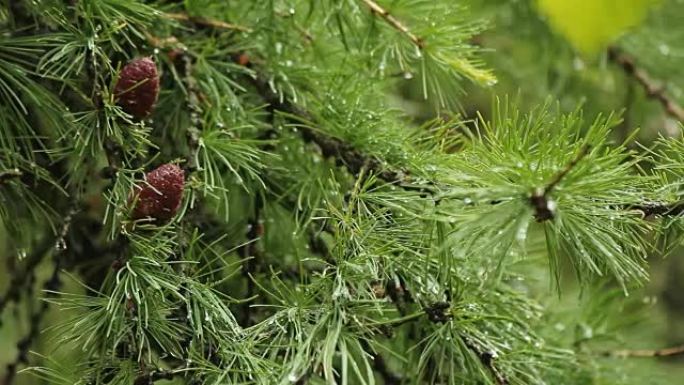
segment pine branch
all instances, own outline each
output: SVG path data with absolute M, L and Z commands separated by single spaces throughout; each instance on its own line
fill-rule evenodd
M 102 99 L 103 95 L 102 88 L 100 81 L 99 74 L 100 70 L 95 50 L 92 48 L 88 48 L 86 54 L 87 61 L 86 64 L 86 75 L 92 87 L 90 91 L 90 98 L 95 108 L 100 109 L 103 107 L 104 103 Z M 114 180 L 123 162 L 121 161 L 123 150 L 120 144 L 110 137 L 107 137 L 102 144 L 107 162 L 107 166 L 100 171 L 100 175 L 104 178 Z
M 634 59 L 623 52 L 617 47 L 613 46 L 608 49 L 608 59 L 621 67 L 626 74 L 638 82 L 646 92 L 647 97 L 657 100 L 663 107 L 668 115 L 684 123 L 684 109 L 674 99 L 667 95 L 663 86 L 659 86 L 650 76 L 645 70 L 639 67 Z
M 371 12 L 384 20 L 388 24 L 408 37 L 410 41 L 420 49 L 423 49 L 425 45 L 423 38 L 417 36 L 409 30 L 410 29 L 406 26 L 399 20 L 392 15 L 391 15 L 389 11 L 385 9 L 373 0 L 360 0 L 370 8 Z
M 419 320 L 426 314 L 430 322 L 435 323 L 446 323 L 453 317 L 449 310 L 452 305 L 448 302 L 437 302 L 423 308 L 422 312 L 403 317 L 396 322 L 384 325 L 396 327 L 404 324 L 408 322 L 414 322 Z M 460 337 L 467 348 L 477 355 L 480 361 L 490 372 L 496 381 L 498 385 L 508 385 L 509 382 L 505 375 L 496 367 L 494 360 L 497 357 L 492 353 L 487 351 L 483 351 L 473 344 L 465 337 Z M 400 382 L 385 382 L 388 384 L 400 384 Z M 384 369 L 382 367 L 375 370 Z
M 337 160 L 338 165 L 344 166 L 353 174 L 358 174 L 364 167 L 382 180 L 409 189 L 413 188 L 409 185 L 408 170 L 395 170 L 385 167 L 379 159 L 362 153 L 348 143 L 320 132 L 304 125 L 299 125 L 298 130 L 305 142 L 314 143 L 321 149 L 323 156 L 327 158 L 331 157 Z M 263 74 L 250 79 L 259 94 L 272 109 L 283 112 L 296 124 L 301 124 L 300 118 L 311 122 L 313 120 L 310 114 L 288 100 L 282 98 L 270 87 Z M 419 190 L 428 193 L 423 188 Z
M 619 357 L 623 358 L 634 357 L 664 357 L 673 356 L 684 355 L 684 344 L 676 346 L 662 349 L 652 350 L 644 349 L 646 350 L 624 350 L 606 351 L 601 353 L 601 355 L 609 357 Z
M 258 93 L 266 102 L 271 113 L 278 111 L 285 113 L 298 127 L 302 137 L 306 141 L 318 145 L 324 157 L 333 157 L 339 165 L 343 165 L 353 174 L 358 174 L 364 167 L 383 180 L 389 183 L 398 185 L 409 190 L 413 189 L 429 195 L 429 191 L 423 187 L 417 188 L 410 185 L 411 181 L 406 170 L 399 169 L 395 170 L 388 168 L 382 164 L 381 160 L 367 155 L 356 149 L 348 143 L 315 130 L 301 124 L 301 119 L 313 121 L 310 114 L 293 103 L 277 94 L 267 82 L 265 74 L 257 74 L 257 76 L 249 78 Z M 193 83 L 186 85 L 190 94 L 190 103 L 191 112 L 195 110 L 199 102 L 198 96 L 193 90 Z M 192 150 L 197 151 L 197 138 L 198 132 L 191 128 L 188 132 L 189 143 Z M 200 20 L 188 17 L 186 20 L 201 26 L 218 27 L 212 23 L 204 23 Z M 149 35 L 147 40 L 153 45 L 163 40 Z M 196 168 L 193 156 L 193 160 L 189 161 L 189 169 Z M 186 72 L 186 79 L 192 79 Z M 189 60 L 186 55 L 182 55 L 187 57 L 183 60 Z M 178 44 L 177 39 L 172 40 Z M 188 63 L 184 68 L 188 69 Z
M 534 217 L 540 222 L 553 219 L 554 215 L 554 210 L 553 203 L 549 201 L 548 196 L 553 190 L 572 169 L 588 154 L 590 147 L 585 145 L 580 150 L 576 156 L 559 172 L 557 173 L 547 185 L 533 193 L 530 198 L 530 202 L 535 211 Z M 671 203 L 636 203 L 632 205 L 628 205 L 620 208 L 627 210 L 642 211 L 644 219 L 655 215 L 674 217 L 684 215 L 684 201 Z

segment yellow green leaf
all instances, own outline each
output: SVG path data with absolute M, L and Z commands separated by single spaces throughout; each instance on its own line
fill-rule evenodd
M 546 16 L 550 25 L 567 39 L 580 51 L 588 55 L 597 53 L 630 28 L 635 26 L 642 22 L 651 7 L 659 2 L 659 0 L 537 0 L 538 6 L 542 14 Z

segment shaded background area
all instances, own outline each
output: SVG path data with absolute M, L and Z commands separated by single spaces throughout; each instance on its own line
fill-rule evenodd
M 557 101 L 563 110 L 574 110 L 580 104 L 589 120 L 599 113 L 621 112 L 624 120 L 615 130 L 615 141 L 631 140 L 631 145 L 650 146 L 657 136 L 680 136 L 681 126 L 643 86 L 619 64 L 608 56 L 611 46 L 630 58 L 638 68 L 648 75 L 658 90 L 678 104 L 684 104 L 684 0 L 468 0 L 474 16 L 488 21 L 490 27 L 472 42 L 482 47 L 484 61 L 498 77 L 498 83 L 491 90 L 465 84 L 459 103 L 464 119 L 475 119 L 477 111 L 488 117 L 493 95 L 517 97 L 521 108 L 532 108 L 548 100 Z M 627 298 L 609 282 L 583 293 L 576 287 L 569 268 L 562 297 L 549 296 L 547 262 L 543 256 L 518 267 L 530 278 L 522 285 L 539 293 L 539 298 L 557 311 L 548 324 L 553 331 L 580 349 L 600 351 L 619 349 L 656 349 L 684 344 L 684 249 L 678 248 L 665 257 L 655 252 L 650 256 L 651 281 L 647 287 L 631 291 Z M 620 376 L 641 377 L 644 384 L 681 384 L 684 377 L 684 355 L 666 358 L 596 358 L 613 362 L 616 369 L 594 383 L 619 384 Z M 17 340 L 28 332 L 28 316 L 33 309 L 17 308 L 11 303 L 1 320 L 7 326 L 0 329 L 0 379 L 6 363 L 14 359 Z M 395 96 L 396 103 L 419 121 L 435 117 L 436 108 L 423 102 L 418 76 L 405 80 Z M 9 265 L 0 266 L 0 294 L 6 291 L 13 258 L 7 258 Z M 34 348 L 40 352 L 55 337 L 53 331 L 46 330 Z M 35 291 L 47 279 L 50 272 L 47 263 L 35 279 Z M 42 382 L 32 377 L 22 375 L 15 384 L 37 384 Z M 76 284 L 67 280 L 62 291 L 77 292 Z M 51 308 L 48 318 L 57 319 L 66 315 Z M 608 298 L 621 298 L 607 308 Z

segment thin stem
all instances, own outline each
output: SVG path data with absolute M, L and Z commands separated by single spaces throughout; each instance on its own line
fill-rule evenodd
M 251 303 L 255 297 L 256 287 L 253 280 L 253 274 L 257 269 L 261 259 L 264 257 L 260 255 L 258 241 L 263 236 L 264 230 L 261 215 L 261 211 L 263 207 L 263 202 L 260 195 L 256 194 L 254 199 L 253 216 L 250 221 L 247 233 L 247 241 L 239 251 L 244 260 L 242 269 L 242 273 L 246 280 L 246 293 L 244 297 L 248 299 L 242 304 L 242 326 L 251 326 L 252 321 L 251 316 Z
M 202 127 L 202 108 L 200 104 L 200 91 L 193 73 L 193 67 L 192 58 L 187 54 L 182 54 L 180 58 L 182 62 L 183 74 L 183 81 L 185 84 L 187 92 L 187 107 L 190 112 L 190 120 L 191 124 L 186 131 L 186 137 L 189 150 L 185 167 L 188 173 L 192 173 L 198 169 L 197 160 L 197 156 L 200 145 L 200 138 Z
M 657 100 L 663 107 L 668 115 L 680 121 L 684 122 L 684 109 L 665 92 L 665 88 L 652 79 L 648 73 L 643 69 L 638 67 L 634 59 L 623 52 L 617 47 L 610 47 L 608 50 L 608 59 L 621 67 L 626 74 L 638 82 L 646 92 L 647 97 Z
M 10 180 L 21 177 L 23 174 L 20 169 L 15 168 L 11 169 L 0 171 L 0 185 L 1 185 Z
M 24 269 L 18 271 L 13 275 L 11 280 L 4 295 L 0 297 L 0 316 L 1 316 L 5 307 L 9 302 L 18 300 L 21 293 L 21 291 L 31 276 L 34 270 L 43 259 L 46 254 L 54 246 L 54 238 L 48 237 L 39 244 L 25 260 L 24 265 Z
M 171 380 L 184 371 L 180 370 L 156 370 L 148 373 L 143 374 L 139 376 L 134 380 L 133 385 L 147 385 L 152 384 L 157 381 L 164 380 Z
M 411 42 L 419 48 L 423 49 L 425 45 L 424 40 L 413 33 L 399 20 L 392 15 L 391 15 L 389 11 L 385 9 L 373 0 L 360 0 L 368 6 L 373 14 L 378 16 L 381 18 L 391 26 L 402 33 L 408 37 Z
M 495 355 L 487 351 L 483 351 L 470 341 L 466 338 L 461 336 L 461 339 L 466 347 L 474 353 L 478 357 L 480 361 L 489 371 L 496 381 L 497 385 L 508 385 L 509 382 L 506 376 L 499 370 L 495 364 Z
M 612 357 L 621 357 L 625 358 L 630 357 L 664 357 L 671 356 L 684 355 L 684 344 L 677 346 L 654 350 L 642 349 L 644 350 L 622 350 L 610 351 L 602 352 L 601 355 Z
M 668 203 L 648 203 L 644 204 L 632 205 L 627 208 L 633 210 L 642 211 L 644 218 L 653 216 L 657 215 L 662 216 L 681 216 L 684 212 L 684 201 L 678 201 L 680 202 Z
M 252 30 L 250 28 L 243 26 L 226 22 L 219 20 L 189 15 L 186 13 L 178 12 L 180 13 L 165 13 L 164 16 L 170 19 L 179 21 L 190 22 L 197 25 L 217 29 L 231 30 L 235 30 L 245 32 L 249 32 Z
M 31 347 L 40 333 L 40 326 L 49 306 L 49 301 L 42 301 L 38 310 L 30 316 L 29 331 L 17 344 L 17 354 L 15 359 L 6 366 L 6 373 L 2 383 L 4 385 L 11 385 L 15 378 L 19 365 L 28 363 L 28 355 Z M 50 278 L 44 283 L 43 288 L 47 296 L 55 296 L 61 284 L 59 275 L 61 271 L 63 254 L 67 248 L 67 243 L 65 239 L 70 229 L 72 220 L 77 211 L 72 209 L 65 217 L 61 230 L 56 240 L 49 243 L 54 252 L 52 257 L 54 266 Z M 45 254 L 46 251 L 41 254 Z
M 426 311 L 419 311 L 421 312 L 416 312 L 412 314 L 398 318 L 386 321 L 376 322 L 367 325 L 365 326 L 372 327 L 385 326 L 396 327 L 415 320 L 421 318 L 426 315 Z
M 382 379 L 384 385 L 400 385 L 402 382 L 402 378 L 396 374 L 391 371 L 382 355 L 374 351 L 374 350 L 366 340 L 361 339 L 360 342 L 364 350 L 370 355 L 374 371 L 379 374 Z
M 574 159 L 563 168 L 560 172 L 556 174 L 553 178 L 545 187 L 543 191 L 543 195 L 546 196 L 550 193 L 575 166 L 588 154 L 589 149 L 589 145 L 584 145 L 577 154 Z

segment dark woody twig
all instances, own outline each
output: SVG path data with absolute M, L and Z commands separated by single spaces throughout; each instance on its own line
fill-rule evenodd
M 386 168 L 379 159 L 364 154 L 348 143 L 333 137 L 324 134 L 304 125 L 299 125 L 298 129 L 305 141 L 318 145 L 324 157 L 333 157 L 339 164 L 344 166 L 353 174 L 358 174 L 364 167 L 383 180 L 390 183 L 410 183 L 407 171 Z M 298 118 L 305 120 L 313 120 L 308 112 L 301 109 L 286 99 L 282 99 L 279 95 L 272 90 L 268 83 L 264 80 L 264 76 L 259 76 L 251 79 L 256 90 L 272 109 L 291 115 L 295 123 L 301 123 Z M 410 186 L 403 186 L 410 189 Z
M 460 337 L 466 347 L 474 353 L 478 357 L 480 361 L 489 371 L 495 380 L 498 385 L 508 385 L 509 382 L 505 375 L 496 367 L 494 360 L 496 356 L 492 352 L 484 351 L 479 348 L 465 337 Z
M 641 211 L 644 218 L 655 216 L 659 216 L 676 217 L 680 216 L 684 214 L 684 201 L 678 201 L 680 202 L 668 203 L 646 203 L 638 205 L 632 205 L 627 208 L 634 210 Z
M 601 355 L 609 357 L 620 357 L 624 358 L 633 357 L 668 357 L 673 356 L 684 355 L 684 345 L 676 346 L 662 349 L 652 350 L 645 349 L 641 350 L 624 350 L 606 351 L 601 353 Z
M 30 348 L 40 333 L 40 327 L 42 320 L 48 309 L 49 305 L 48 301 L 42 301 L 38 310 L 31 315 L 29 331 L 17 344 L 17 355 L 15 359 L 6 366 L 6 372 L 2 384 L 5 385 L 11 385 L 15 378 L 19 365 L 28 363 L 28 356 Z M 71 210 L 65 217 L 61 230 L 56 240 L 49 243 L 54 250 L 53 255 L 54 267 L 50 278 L 44 283 L 43 288 L 47 296 L 54 296 L 61 283 L 59 275 L 61 271 L 63 254 L 67 249 L 67 243 L 66 238 L 71 226 L 72 220 L 77 210 Z M 41 254 L 46 254 L 46 250 Z
M 164 16 L 170 19 L 185 22 L 189 22 L 198 26 L 206 27 L 221 30 L 234 30 L 244 32 L 248 32 L 252 30 L 247 27 L 222 21 L 214 19 L 195 16 L 192 16 L 185 13 L 165 13 Z
M 172 380 L 183 371 L 175 370 L 156 370 L 148 373 L 141 374 L 134 380 L 133 385 L 151 385 L 157 381 L 164 380 Z
M 31 254 L 26 259 L 24 263 L 24 268 L 15 272 L 10 281 L 7 289 L 4 295 L 0 297 L 0 316 L 1 316 L 5 307 L 9 302 L 18 300 L 21 293 L 21 291 L 32 274 L 33 270 L 37 267 L 54 244 L 54 238 L 46 238 L 43 242 L 37 245 Z
M 246 327 L 251 325 L 251 299 L 254 297 L 256 290 L 252 275 L 257 269 L 259 263 L 262 258 L 259 251 L 258 244 L 259 239 L 263 236 L 264 232 L 263 222 L 261 220 L 261 211 L 263 206 L 263 202 L 261 196 L 256 194 L 254 199 L 253 216 L 249 222 L 247 236 L 247 241 L 239 250 L 240 254 L 243 259 L 242 273 L 246 280 L 246 300 L 242 305 L 241 317 L 242 316 L 241 324 Z
M 383 385 L 400 385 L 402 382 L 402 378 L 396 374 L 391 371 L 382 355 L 374 351 L 366 340 L 360 339 L 361 346 L 371 357 L 372 364 L 374 369 L 376 373 L 378 373 L 383 380 Z
M 193 59 L 190 55 L 183 53 L 179 57 L 182 68 L 183 76 L 183 81 L 185 85 L 187 94 L 187 107 L 190 112 L 190 116 L 191 126 L 187 128 L 186 135 L 189 152 L 185 167 L 187 172 L 191 173 L 197 170 L 198 166 L 196 162 L 197 154 L 199 150 L 199 139 L 202 127 L 202 121 L 201 116 L 202 112 L 202 108 L 200 104 L 201 98 L 201 94 L 195 78 L 193 74 Z
M 179 72 L 185 92 L 186 96 L 185 104 L 190 116 L 190 124 L 186 129 L 185 133 L 187 146 L 189 151 L 185 158 L 184 169 L 186 173 L 186 178 L 192 173 L 198 170 L 197 158 L 200 147 L 200 138 L 203 127 L 202 115 L 203 111 L 202 103 L 204 98 L 193 72 L 195 58 L 187 51 L 187 47 L 180 42 L 175 36 L 171 36 L 162 38 L 148 34 L 146 37 L 149 44 L 158 49 L 167 49 L 169 57 L 172 63 Z M 198 21 L 185 15 L 186 19 L 182 19 L 198 23 Z M 169 14 L 172 15 L 183 15 L 185 14 Z
M 362 0 L 362 2 L 368 6 L 373 14 L 377 15 L 384 20 L 388 24 L 408 37 L 410 41 L 420 49 L 424 48 L 425 44 L 423 39 L 417 36 L 409 30 L 409 28 L 402 23 L 402 22 L 392 15 L 391 15 L 389 11 L 385 9 L 373 0 Z
M 617 47 L 610 47 L 608 50 L 608 59 L 621 67 L 626 74 L 636 80 L 645 91 L 647 96 L 659 102 L 663 107 L 668 115 L 684 123 L 684 109 L 676 101 L 666 94 L 664 87 L 657 84 L 646 71 L 638 66 L 634 59 L 623 52 Z

